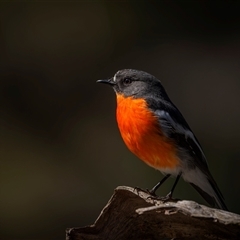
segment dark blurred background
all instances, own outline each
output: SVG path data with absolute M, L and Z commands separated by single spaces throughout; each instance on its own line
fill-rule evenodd
M 149 72 L 161 80 L 171 98 L 181 111 L 200 141 L 205 151 L 211 171 L 225 197 L 229 210 L 240 214 L 240 177 L 238 172 L 240 168 L 240 19 L 240 1 L 164 1 L 108 2 L 104 1 L 34 2 L 0 2 L 0 239 L 64 239 L 66 227 L 84 226 L 93 223 L 117 186 L 124 185 L 150 188 L 162 178 L 161 173 L 147 166 L 130 153 L 123 143 L 118 131 L 115 119 L 115 94 L 111 89 L 95 83 L 97 79 L 105 79 L 114 75 L 117 70 L 124 68 L 135 68 Z M 193 200 L 206 204 L 189 185 L 181 181 L 175 192 L 175 197 Z M 164 196 L 170 189 L 174 180 L 172 178 L 157 192 Z

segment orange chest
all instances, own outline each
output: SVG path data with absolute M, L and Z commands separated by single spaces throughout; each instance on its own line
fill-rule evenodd
M 128 147 L 132 147 L 129 145 L 140 144 L 146 141 L 149 136 L 158 132 L 158 121 L 157 119 L 150 110 L 148 110 L 146 103 L 143 99 L 135 99 L 131 97 L 126 98 L 120 95 L 117 95 L 117 120 L 119 129 L 124 140 Z
M 176 155 L 176 151 L 174 145 L 170 142 L 167 139 L 161 132 L 161 127 L 159 124 L 158 119 L 148 108 L 145 100 L 141 99 L 135 99 L 131 97 L 126 98 L 121 95 L 117 95 L 117 120 L 119 129 L 122 137 L 125 143 L 130 150 L 142 160 L 149 165 L 155 168 L 160 170 L 166 168 L 172 168 L 179 164 L 179 160 Z

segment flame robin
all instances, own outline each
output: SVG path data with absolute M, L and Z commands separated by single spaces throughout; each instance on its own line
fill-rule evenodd
M 165 180 L 171 176 L 176 176 L 176 180 L 170 192 L 164 199 L 167 200 L 172 198 L 173 192 L 180 177 L 191 184 L 210 205 L 222 209 L 227 210 L 223 197 L 208 168 L 207 161 L 200 144 L 184 118 L 176 106 L 172 103 L 160 81 L 155 77 L 148 73 L 141 71 L 130 69 L 125 69 L 117 72 L 112 79 L 104 80 L 98 80 L 97 83 L 104 83 L 113 87 L 117 97 L 117 107 L 116 114 L 118 126 L 122 137 L 129 150 L 144 162 L 150 166 L 160 171 L 166 176 L 155 186 L 149 192 L 152 196 L 156 196 L 156 191 Z

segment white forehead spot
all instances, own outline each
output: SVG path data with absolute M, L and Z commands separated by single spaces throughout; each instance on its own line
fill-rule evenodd
M 113 81 L 116 82 L 116 73 L 113 78 Z
M 113 80 L 115 83 L 116 81 L 116 77 L 119 72 L 119 71 L 114 75 Z

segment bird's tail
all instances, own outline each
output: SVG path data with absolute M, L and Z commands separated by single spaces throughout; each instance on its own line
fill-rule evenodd
M 203 173 L 200 169 L 197 168 L 193 170 L 192 171 L 196 172 L 195 177 L 188 178 L 190 177 L 186 176 L 183 178 L 190 183 L 206 201 L 207 202 L 213 207 L 217 207 L 224 210 L 228 210 L 226 205 L 224 202 L 224 198 L 217 185 L 215 181 L 211 175 L 208 171 L 207 174 Z

